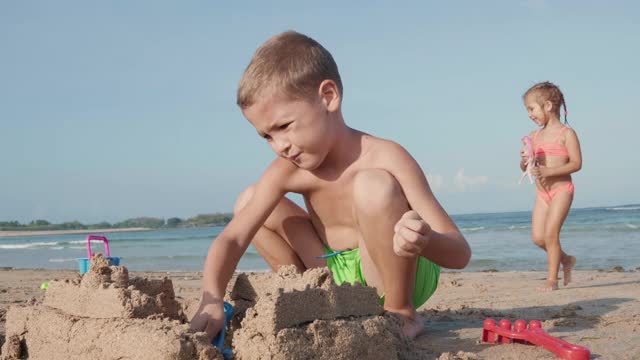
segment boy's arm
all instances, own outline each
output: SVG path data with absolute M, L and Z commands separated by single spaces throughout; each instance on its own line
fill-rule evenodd
M 566 131 L 565 140 L 565 146 L 569 154 L 569 161 L 564 165 L 556 167 L 540 167 L 540 176 L 545 177 L 551 177 L 569 175 L 580 170 L 582 166 L 582 158 L 580 144 L 577 136 L 573 128 Z
M 209 305 L 221 307 L 225 293 L 227 285 L 242 255 L 259 229 L 285 194 L 286 181 L 291 172 L 280 159 L 276 159 L 268 168 L 255 186 L 254 194 L 245 206 L 234 217 L 219 236 L 215 239 L 209 249 L 205 262 L 203 273 L 203 291 L 201 304 L 198 312 L 192 321 L 192 328 L 201 331 L 207 331 L 209 337 L 213 338 L 221 327 L 221 322 L 211 326 L 210 322 L 214 317 L 212 309 L 204 309 Z
M 399 223 L 404 222 L 413 227 L 412 232 L 420 233 L 422 231 L 425 235 L 418 246 L 422 247 L 419 254 L 444 267 L 459 269 L 463 268 L 468 264 L 471 254 L 470 248 L 466 240 L 452 220 L 436 199 L 421 168 L 409 153 L 399 145 L 392 143 L 393 150 L 386 152 L 388 157 L 386 162 L 389 170 L 399 182 L 403 190 L 411 208 L 416 214 L 407 213 Z M 416 221 L 417 214 L 422 221 Z M 400 230 L 406 232 L 408 228 Z M 404 226 L 396 226 L 397 229 Z M 416 234 L 409 234 L 410 237 Z

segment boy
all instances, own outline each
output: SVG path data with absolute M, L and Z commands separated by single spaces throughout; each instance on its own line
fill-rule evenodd
M 198 310 L 191 323 L 193 330 L 206 331 L 211 339 L 223 326 L 223 299 L 226 287 L 242 255 L 251 242 L 274 270 L 283 265 L 293 264 L 301 271 L 314 267 L 329 266 L 337 283 L 357 281 L 376 288 L 383 299 L 385 310 L 398 314 L 404 321 L 404 334 L 413 338 L 425 328 L 415 310 L 435 292 L 441 266 L 460 269 L 467 265 L 471 253 L 467 242 L 435 198 L 419 165 L 400 145 L 361 132 L 346 126 L 341 111 L 342 85 L 337 66 L 330 53 L 314 40 L 296 32 L 289 31 L 272 37 L 256 51 L 240 82 L 237 101 L 244 115 L 278 155 L 258 181 L 239 196 L 234 209 L 234 218 L 212 244 L 208 252 L 203 273 L 203 296 Z M 283 196 L 289 192 L 303 194 L 308 212 Z

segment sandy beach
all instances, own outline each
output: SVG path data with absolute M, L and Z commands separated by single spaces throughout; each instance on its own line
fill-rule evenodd
M 636 359 L 640 356 L 640 272 L 636 269 L 625 271 L 575 271 L 573 283 L 558 291 L 547 293 L 535 292 L 535 288 L 544 278 L 545 274 L 541 272 L 447 272 L 442 274 L 436 294 L 418 311 L 425 317 L 427 332 L 417 339 L 416 346 L 438 355 L 433 358 L 448 359 L 554 359 L 554 355 L 540 348 L 523 345 L 488 345 L 479 343 L 483 321 L 489 316 L 497 320 L 504 318 L 511 319 L 540 320 L 544 329 L 549 333 L 566 341 L 590 348 L 593 358 L 610 359 Z M 77 272 L 68 270 L 28 270 L 2 269 L 0 273 L 0 343 L 4 342 L 6 312 L 9 306 L 41 301 L 45 290 L 40 290 L 40 283 L 54 279 L 77 279 Z M 177 300 L 186 304 L 199 296 L 201 272 L 132 272 L 131 275 L 156 279 L 167 277 L 172 280 Z

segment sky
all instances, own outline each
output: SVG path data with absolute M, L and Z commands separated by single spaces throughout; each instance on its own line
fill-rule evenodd
M 521 137 L 536 128 L 523 107 L 521 96 L 533 83 L 550 80 L 560 86 L 567 101 L 570 125 L 576 130 L 583 149 L 583 169 L 573 176 L 576 189 L 574 207 L 609 206 L 640 202 L 638 150 L 633 148 L 640 130 L 638 114 L 640 74 L 640 3 L 632 1 L 426 1 L 404 2 L 378 1 L 238 1 L 37 1 L 0 1 L 0 221 L 45 219 L 50 221 L 113 222 L 140 216 L 189 218 L 198 214 L 231 211 L 237 194 L 256 180 L 276 155 L 243 117 L 235 103 L 237 84 L 255 49 L 270 36 L 292 28 L 317 40 L 334 55 L 344 84 L 343 113 L 348 126 L 401 143 L 422 166 L 439 201 L 450 214 L 531 210 L 535 194 L 533 184 L 518 185 Z

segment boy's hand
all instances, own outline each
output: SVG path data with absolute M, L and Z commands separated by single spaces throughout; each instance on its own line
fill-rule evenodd
M 414 257 L 419 256 L 428 243 L 431 232 L 431 228 L 419 215 L 416 211 L 410 210 L 404 214 L 394 227 L 393 248 L 396 255 L 406 257 Z
M 210 342 L 224 326 L 224 308 L 222 300 L 208 303 L 203 299 L 200 303 L 198 310 L 191 320 L 190 326 L 193 331 L 200 332 L 205 331 Z

